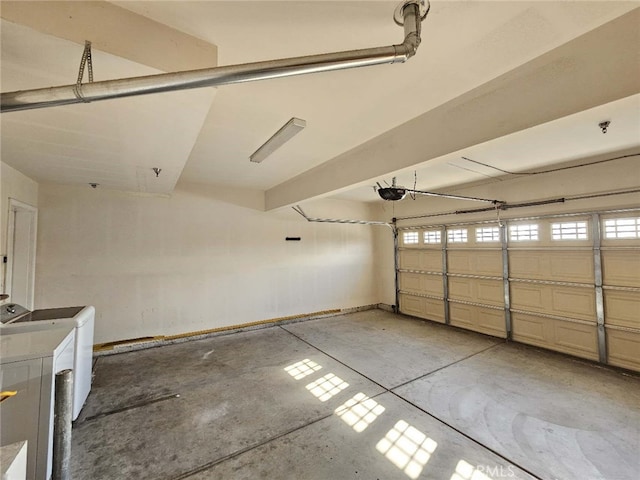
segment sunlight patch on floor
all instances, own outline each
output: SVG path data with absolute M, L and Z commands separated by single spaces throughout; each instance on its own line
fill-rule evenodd
M 301 379 L 323 368 L 315 362 L 308 359 L 305 359 L 284 368 L 284 370 L 297 380 Z
M 386 435 L 383 439 L 378 442 L 376 449 L 401 470 L 411 479 L 416 479 L 421 473 L 424 467 L 437 447 L 437 442 L 430 438 L 420 431 L 401 419 Z
M 307 385 L 306 388 L 308 390 L 321 401 L 323 402 L 328 400 L 335 395 L 349 386 L 349 384 L 345 382 L 334 374 L 330 373 Z
M 385 411 L 385 408 L 374 400 L 368 397 L 362 392 L 357 394 L 335 410 L 335 412 L 340 418 L 357 432 L 362 432 L 381 414 Z

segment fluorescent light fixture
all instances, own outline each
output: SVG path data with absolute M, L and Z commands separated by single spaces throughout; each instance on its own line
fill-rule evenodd
M 257 163 L 261 162 L 306 127 L 306 122 L 305 120 L 293 117 L 269 139 L 250 156 L 250 161 Z

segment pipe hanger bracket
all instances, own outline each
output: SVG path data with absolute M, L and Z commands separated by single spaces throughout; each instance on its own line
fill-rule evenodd
M 85 42 L 84 50 L 82 55 L 76 84 L 73 92 L 78 99 L 85 103 L 91 103 L 82 95 L 82 82 L 86 65 L 88 72 L 88 82 L 93 84 L 93 71 L 91 49 L 91 42 L 87 40 Z

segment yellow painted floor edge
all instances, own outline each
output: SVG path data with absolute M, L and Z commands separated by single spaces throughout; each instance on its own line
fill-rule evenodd
M 94 345 L 93 351 L 98 352 L 112 350 L 119 347 L 150 342 L 160 342 L 186 338 L 239 329 L 255 326 L 275 323 L 302 318 L 341 313 L 342 309 L 333 309 L 304 314 L 300 314 L 257 321 L 215 328 L 172 335 L 162 336 L 152 336 L 121 340 Z
M 140 337 L 131 339 L 127 339 L 104 343 L 98 344 L 94 344 L 93 349 L 94 352 L 98 351 L 102 351 L 111 350 L 121 346 L 136 344 L 154 341 L 158 341 L 164 339 L 164 336 L 149 336 L 145 337 Z

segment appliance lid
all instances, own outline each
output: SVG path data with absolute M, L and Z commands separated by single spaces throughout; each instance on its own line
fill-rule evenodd
M 35 310 L 31 313 L 31 317 L 29 321 L 36 321 L 58 319 L 71 318 L 76 316 L 84 307 L 79 305 L 78 307 L 65 307 L 59 308 L 39 309 Z
M 81 307 L 67 307 L 35 310 L 19 317 L 10 322 L 13 324 L 19 323 L 34 322 L 52 320 L 58 320 L 71 318 L 75 319 L 84 307 L 80 306 Z M 76 324 L 80 324 L 77 321 Z

